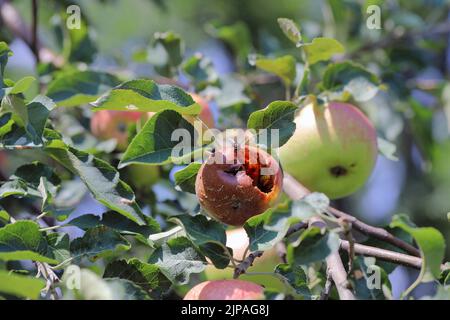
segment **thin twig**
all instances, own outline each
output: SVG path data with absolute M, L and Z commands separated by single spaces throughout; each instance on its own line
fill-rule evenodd
M 0 0 L 0 20 L 5 27 L 10 30 L 13 35 L 20 39 L 24 41 L 31 50 L 33 50 L 33 42 L 32 29 L 25 22 L 16 8 L 7 0 Z M 51 50 L 43 46 L 37 40 L 36 46 L 38 53 L 39 61 L 46 63 L 51 63 L 58 67 L 62 66 L 64 63 L 64 58 L 60 55 L 56 54 Z
M 331 207 L 329 207 L 327 211 L 335 217 L 345 219 L 352 223 L 352 227 L 362 233 L 391 244 L 414 256 L 420 256 L 420 252 L 417 248 L 394 236 L 386 230 L 381 228 L 375 227 L 367 224 L 348 214 Z M 284 185 L 284 190 L 292 199 L 297 200 L 302 198 L 311 192 L 289 175 L 285 174 L 283 183 Z
M 263 255 L 263 251 L 256 251 L 251 253 L 250 253 L 246 259 L 242 262 L 235 268 L 233 278 L 236 279 L 241 275 L 245 273 L 250 266 L 252 266 L 255 259 L 262 256 Z
M 333 283 L 333 281 L 330 273 L 328 267 L 327 270 L 326 276 L 327 276 L 325 285 L 323 290 L 320 296 L 319 300 L 328 300 L 331 290 Z
M 401 253 L 383 249 L 355 243 L 354 246 L 354 250 L 355 254 L 360 255 L 371 257 L 374 257 L 381 260 L 417 269 L 420 269 L 422 265 L 422 259 L 417 257 Z M 340 245 L 340 249 L 348 252 L 350 245 L 347 240 L 341 240 Z
M 335 285 L 341 300 L 355 300 L 355 296 L 350 289 L 350 285 L 347 279 L 347 272 L 344 267 L 341 259 L 338 252 L 331 253 L 326 259 L 327 267 Z
M 40 61 L 38 45 L 38 5 L 37 0 L 32 0 L 32 36 L 31 40 L 30 47 L 35 57 L 37 63 L 41 62 Z

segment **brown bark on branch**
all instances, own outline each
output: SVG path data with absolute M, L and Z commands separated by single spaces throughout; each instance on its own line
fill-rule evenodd
M 330 207 L 327 211 L 336 217 L 345 219 L 351 223 L 353 228 L 364 234 L 391 244 L 414 256 L 420 256 L 420 252 L 417 248 L 394 236 L 384 229 L 368 225 L 352 216 L 334 208 Z M 311 192 L 298 182 L 292 177 L 288 175 L 285 175 L 284 182 L 284 190 L 288 196 L 295 200 L 301 199 Z
M 422 265 L 422 259 L 417 257 L 397 252 L 355 243 L 354 246 L 354 250 L 355 254 L 360 255 L 371 257 L 374 257 L 381 260 L 417 269 L 420 269 Z M 340 249 L 347 251 L 349 250 L 349 242 L 346 240 L 341 240 Z

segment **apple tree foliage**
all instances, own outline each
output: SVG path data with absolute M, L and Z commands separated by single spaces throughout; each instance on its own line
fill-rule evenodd
M 227 24 L 209 23 L 206 28 L 209 36 L 227 45 L 235 59 L 236 71 L 228 76 L 220 75 L 207 57 L 184 49 L 190 45 L 172 31 L 156 33 L 149 45 L 134 53 L 134 59 L 155 69 L 155 79 L 135 77 L 132 72 L 117 72 L 91 68 L 97 49 L 85 20 L 80 30 L 66 30 L 62 13 L 55 15 L 55 34 L 62 37 L 60 52 L 65 64 L 42 63 L 37 66 L 37 75 L 23 77 L 14 81 L 5 75 L 12 52 L 7 42 L 0 42 L 0 155 L 15 159 L 14 171 L 9 173 L 3 167 L 0 188 L 0 297 L 31 299 L 67 298 L 72 299 L 172 299 L 182 297 L 188 288 L 205 279 L 204 271 L 209 264 L 218 269 L 235 268 L 240 262 L 226 244 L 226 226 L 208 218 L 201 209 L 194 194 L 194 182 L 201 163 L 194 162 L 171 174 L 174 167 L 172 131 L 182 128 L 193 134 L 196 128 L 182 117 L 198 115 L 201 109 L 188 93 L 196 91 L 213 97 L 219 108 L 218 128 L 280 129 L 280 144 L 289 140 L 295 130 L 294 113 L 312 94 L 320 101 L 352 101 L 366 110 L 378 129 L 380 154 L 394 161 L 402 153 L 394 147 L 401 141 L 401 134 L 391 128 L 399 122 L 409 128 L 408 134 L 428 163 L 445 167 L 445 157 L 433 139 L 431 123 L 435 113 L 408 94 L 417 83 L 407 83 L 409 61 L 395 62 L 402 58 L 426 62 L 426 51 L 440 45 L 440 39 L 423 39 L 418 48 L 404 48 L 394 41 L 381 41 L 392 65 L 382 65 L 387 60 L 374 54 L 369 42 L 357 51 L 352 26 L 348 25 L 348 42 L 342 34 L 335 38 L 304 33 L 296 22 L 287 18 L 277 19 L 281 32 L 291 44 L 285 51 L 256 50 L 246 23 Z M 286 258 L 267 276 L 279 284 L 273 288 L 266 286 L 266 298 L 271 299 L 319 299 L 327 281 L 326 258 L 339 251 L 343 231 L 326 212 L 330 201 L 322 194 L 312 194 L 299 200 L 291 201 L 285 196 L 278 206 L 248 220 L 244 227 L 250 241 L 247 253 L 267 251 L 281 242 L 286 245 Z M 450 275 L 443 264 L 446 240 L 436 228 L 417 226 L 405 215 L 396 215 L 384 228 L 419 249 L 423 265 L 417 282 L 433 282 L 437 289 L 436 298 L 450 298 Z M 358 299 L 392 299 L 391 284 L 387 275 L 395 268 L 394 263 L 357 255 L 348 274 L 349 286 Z M 115 152 L 115 140 L 100 141 L 91 134 L 88 123 L 93 113 L 102 110 L 130 111 L 130 105 L 134 111 L 157 113 L 142 126 L 129 126 L 130 144 L 123 153 Z M 126 168 L 137 164 L 158 166 L 160 180 L 146 188 L 135 188 L 127 176 Z M 411 12 L 409 16 L 391 18 L 414 36 L 418 17 Z M 386 119 L 376 119 L 375 96 L 382 101 L 394 101 Z M 331 221 L 328 227 L 314 225 L 291 233 L 290 227 L 316 217 Z M 346 20 L 346 2 L 329 1 L 332 14 L 336 20 Z M 90 212 L 89 208 L 72 215 L 88 197 L 102 205 L 103 213 Z M 391 245 L 366 237 L 359 237 L 356 242 L 404 253 Z M 164 77 L 179 80 L 182 76 L 185 85 L 163 85 L 154 80 Z M 375 288 L 367 284 L 375 269 L 382 284 Z M 432 88 L 448 98 L 448 82 Z M 273 85 L 274 97 L 265 97 L 262 92 L 267 85 Z M 348 253 L 340 250 L 341 258 L 347 263 Z M 337 291 L 331 290 L 329 298 L 338 299 Z M 364 10 L 355 4 L 351 10 Z M 76 237 L 69 230 L 77 230 Z

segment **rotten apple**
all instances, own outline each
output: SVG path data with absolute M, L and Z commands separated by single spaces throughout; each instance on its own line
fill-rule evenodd
M 262 149 L 251 145 L 240 146 L 228 144 L 214 151 L 202 165 L 197 175 L 195 186 L 196 194 L 201 205 L 210 216 L 226 224 L 236 226 L 242 226 L 249 218 L 262 213 L 275 204 L 281 192 L 283 175 L 279 164 L 272 156 Z

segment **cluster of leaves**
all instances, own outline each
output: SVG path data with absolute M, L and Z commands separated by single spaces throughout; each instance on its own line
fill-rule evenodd
M 47 78 L 46 91 L 30 100 L 23 94 L 37 81 L 29 76 L 15 82 L 4 78 L 4 69 L 11 53 L 6 43 L 0 43 L 0 149 L 22 152 L 31 149 L 39 160 L 21 165 L 0 187 L 0 199 L 5 208 L 0 208 L 0 294 L 5 297 L 39 298 L 46 282 L 34 277 L 38 269 L 25 262 L 31 261 L 61 278 L 61 282 L 49 288 L 67 298 L 161 299 L 181 296 L 186 285 L 197 282 L 209 263 L 220 270 L 236 264 L 232 250 L 226 246 L 226 227 L 202 214 L 193 195 L 195 177 L 200 166 L 198 162 L 182 168 L 171 178 L 169 173 L 178 159 L 172 158 L 172 150 L 180 142 L 171 140 L 174 129 L 185 129 L 194 136 L 195 128 L 183 116 L 199 115 L 201 108 L 190 95 L 178 86 L 161 84 L 149 79 L 122 79 L 116 75 L 92 70 L 80 71 L 76 67 L 78 62 L 90 63 L 94 51 L 84 26 L 84 37 L 77 33 L 69 36 L 72 44 L 65 56 L 68 66 L 54 70 L 41 65 L 41 76 Z M 210 33 L 230 45 L 241 59 L 249 59 L 248 64 L 278 77 L 286 90 L 286 100 L 270 102 L 265 109 L 260 110 L 253 89 L 235 75 L 219 77 L 208 58 L 198 54 L 185 57 L 183 40 L 173 32 L 157 33 L 149 46 L 135 54 L 135 58 L 151 63 L 159 74 L 166 77 L 186 76 L 192 89 L 214 97 L 222 113 L 220 124 L 224 128 L 239 117 L 246 120 L 248 129 L 280 129 L 281 144 L 287 142 L 295 130 L 294 113 L 303 100 L 313 94 L 322 100 L 333 99 L 363 101 L 371 100 L 381 87 L 378 77 L 360 65 L 350 61 L 330 62 L 331 58 L 345 52 L 343 45 L 335 39 L 319 37 L 305 43 L 299 28 L 292 20 L 282 18 L 278 21 L 282 30 L 298 51 L 298 55 L 268 56 L 247 56 L 251 49 L 239 46 L 248 36 L 241 25 L 211 27 Z M 286 236 L 291 225 L 317 216 L 333 219 L 323 213 L 330 203 L 322 194 L 313 194 L 297 201 L 287 201 L 247 221 L 244 227 L 250 240 L 248 251 L 266 251 L 282 240 L 287 244 L 287 261 L 275 267 L 272 276 L 282 281 L 283 289 L 267 288 L 267 298 L 315 299 L 319 296 L 326 279 L 324 259 L 339 249 L 339 231 L 316 226 Z M 123 154 L 114 151 L 114 142 L 98 141 L 85 127 L 91 113 L 100 110 L 156 112 L 141 128 L 129 128 L 132 135 L 129 146 Z M 387 228 L 410 243 L 416 242 L 420 247 L 424 261 L 421 280 L 441 280 L 447 295 L 449 276 L 441 275 L 440 266 L 444 252 L 444 239 L 434 228 L 416 228 L 399 216 Z M 391 297 L 388 275 L 393 265 L 360 257 L 354 263 L 360 273 L 353 273 L 351 280 L 358 297 L 378 299 Z M 138 190 L 122 179 L 127 175 L 123 170 L 135 164 L 159 166 L 162 178 L 154 187 Z M 88 194 L 105 207 L 105 212 L 100 216 L 86 212 L 74 219 L 69 216 Z M 382 275 L 382 288 L 368 289 L 366 269 L 374 265 Z M 72 226 L 85 231 L 81 237 L 73 238 L 63 231 Z M 180 158 L 196 156 L 206 146 L 200 145 Z M 385 141 L 383 153 L 392 156 L 392 145 Z M 320 82 L 312 82 L 311 75 L 321 71 Z M 53 222 L 54 226 L 43 225 L 44 218 Z

